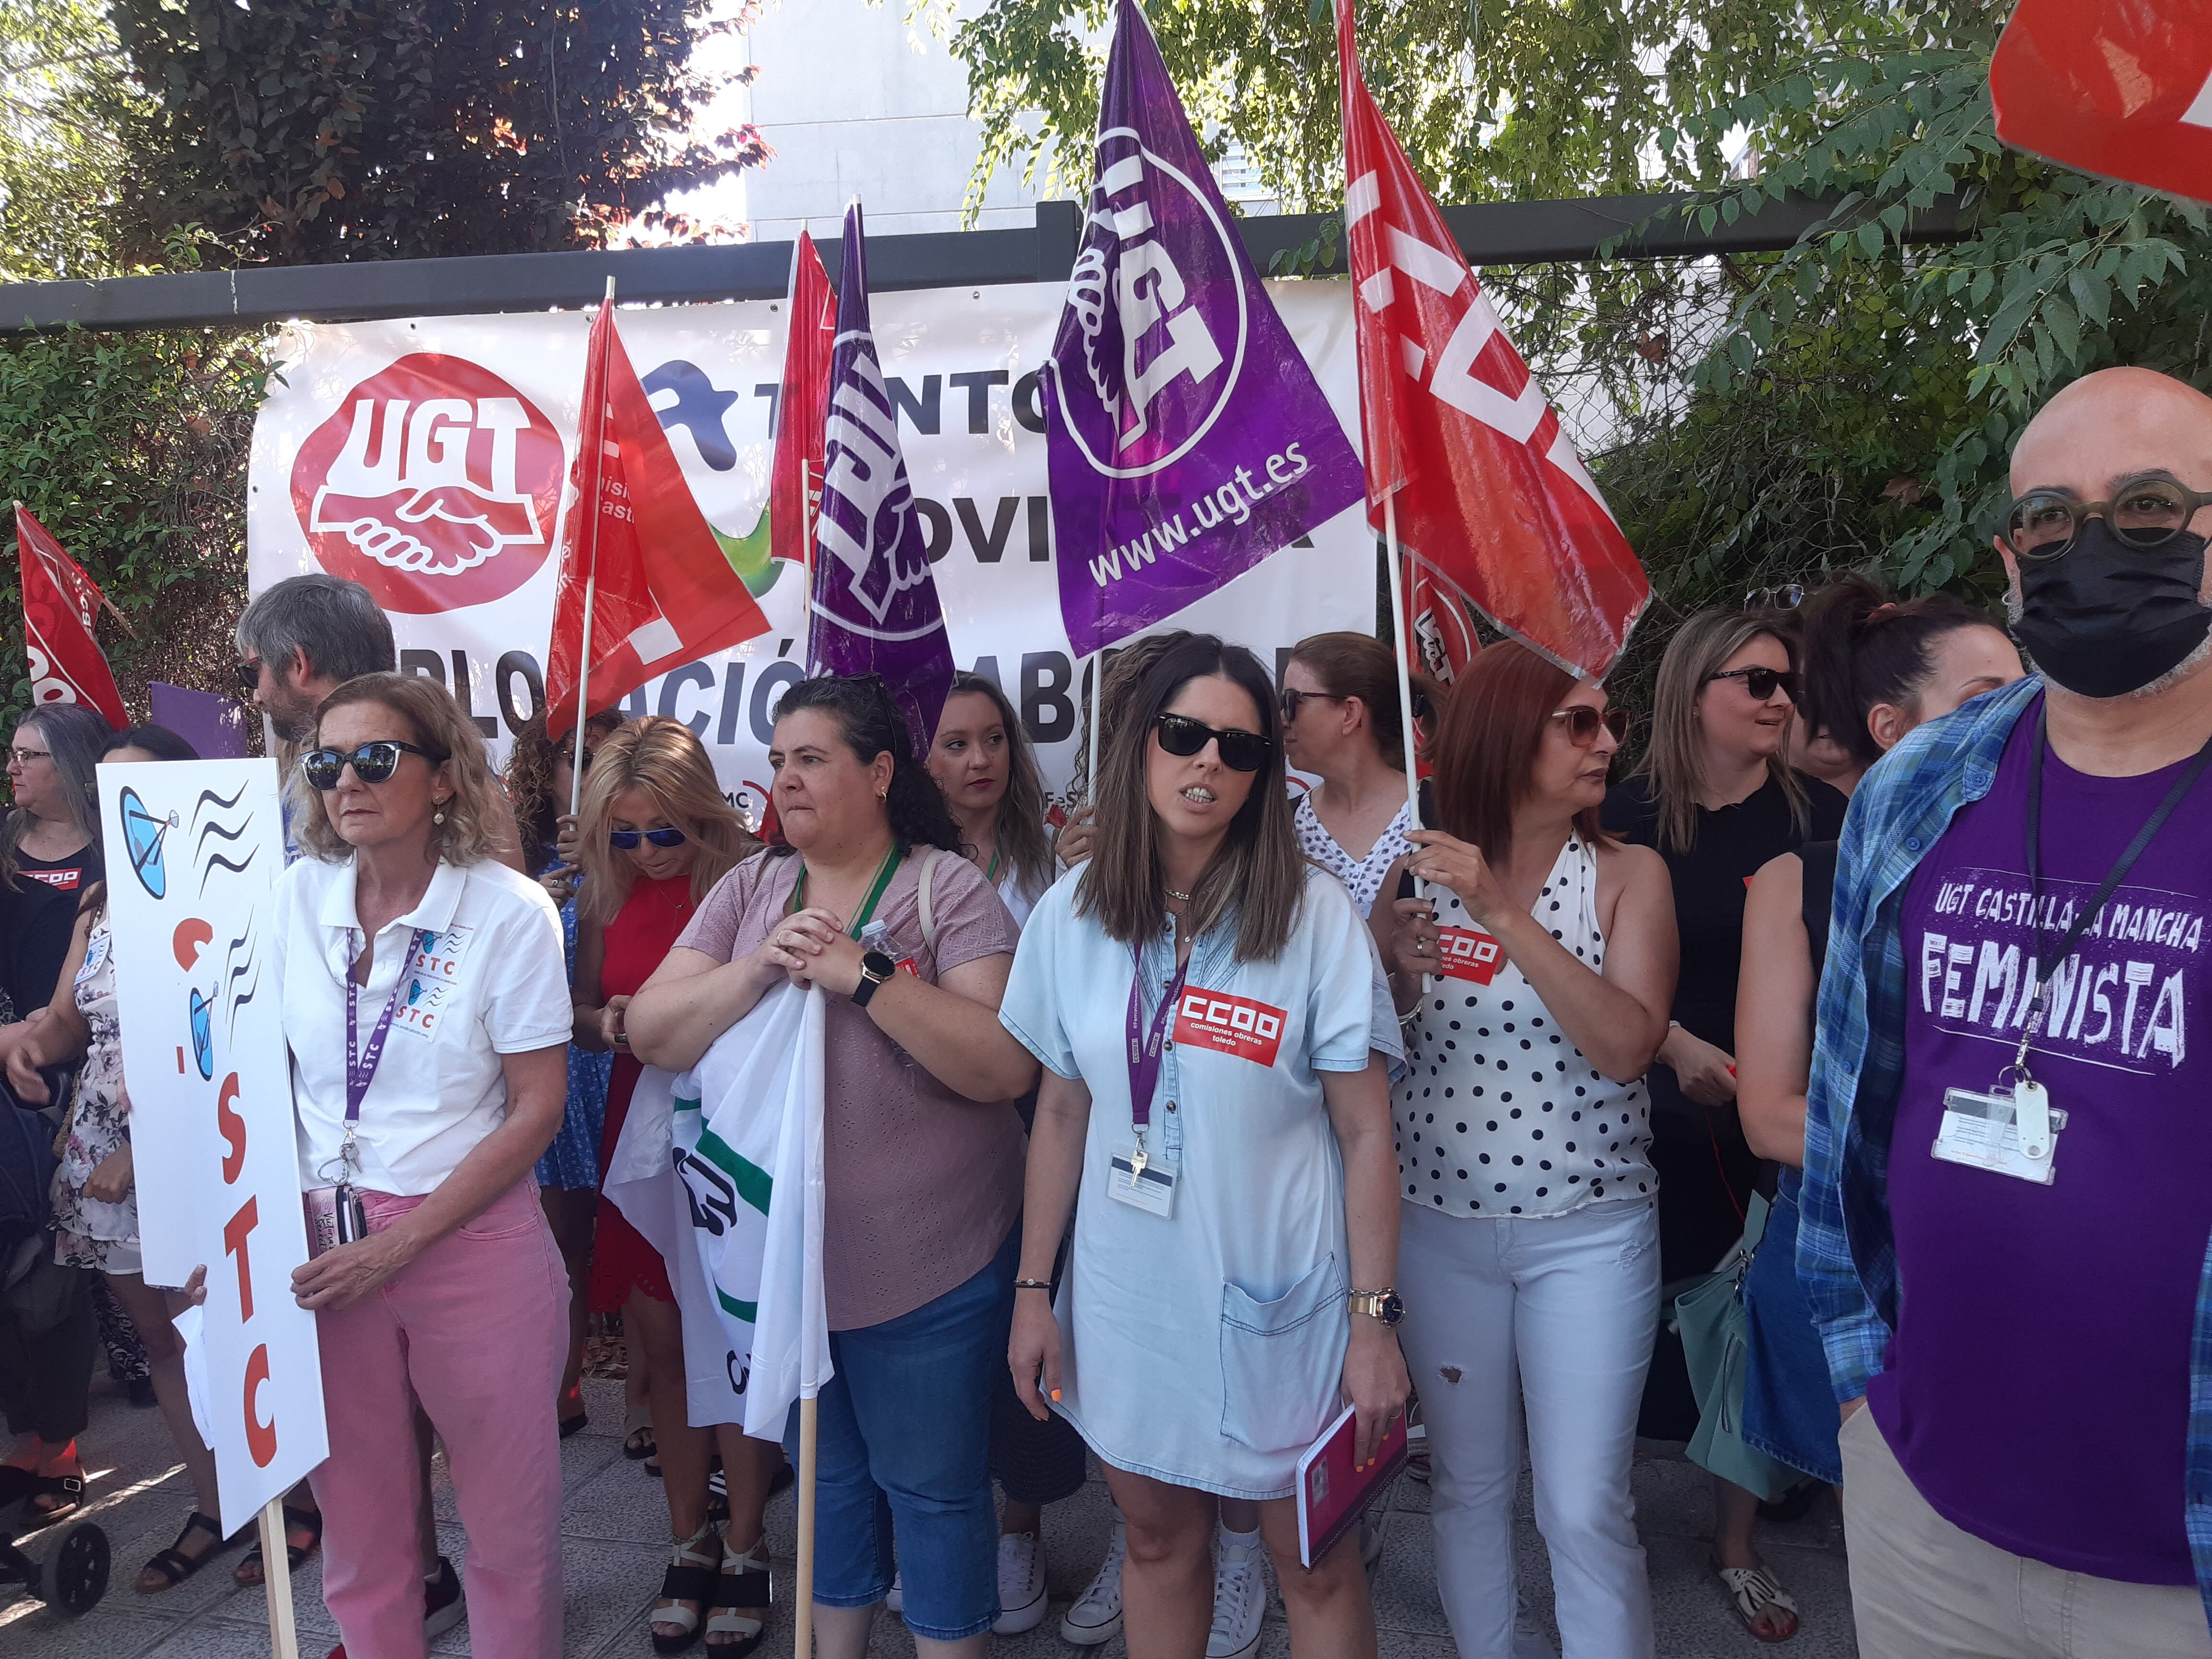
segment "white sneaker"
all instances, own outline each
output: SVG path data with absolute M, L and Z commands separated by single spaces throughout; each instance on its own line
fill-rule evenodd
M 1087 1647 L 1104 1644 L 1121 1631 L 1123 1620 L 1122 1571 L 1126 1553 L 1126 1527 L 1117 1516 L 1112 1529 L 1107 1556 L 1096 1577 L 1060 1620 L 1060 1636 L 1070 1644 Z
M 1213 1594 L 1213 1620 L 1206 1651 L 1208 1659 L 1248 1659 L 1257 1651 L 1261 1642 L 1267 1599 L 1261 1549 L 1224 1544 L 1218 1549 Z
M 1048 1608 L 1043 1554 L 1038 1537 L 1018 1533 L 1000 1536 L 998 1559 L 998 1580 L 1001 1613 L 992 1627 L 994 1633 L 1003 1636 L 1025 1633 L 1042 1622 Z
M 890 1613 L 897 1613 L 902 1611 L 902 1572 L 895 1573 L 893 1584 L 886 1593 L 884 1605 Z

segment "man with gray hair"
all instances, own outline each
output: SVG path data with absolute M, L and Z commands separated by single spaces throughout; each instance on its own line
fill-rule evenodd
M 1869 1659 L 2212 1656 L 2212 1044 L 2204 1036 L 2212 1014 L 2212 840 L 2203 830 L 2212 798 L 2212 597 L 2205 583 L 2212 513 L 2212 398 L 2168 375 L 2118 368 L 2085 376 L 2054 396 L 2017 439 L 1996 548 L 2009 580 L 2016 631 L 2040 672 L 1916 729 L 1868 775 L 1853 796 L 1841 842 L 1809 1092 L 1798 1263 L 1841 1407 L 1844 1508 L 1859 1651 Z
M 366 588 L 358 583 L 321 574 L 308 574 L 278 581 L 253 599 L 240 619 L 234 637 L 242 657 L 237 670 L 240 686 L 252 706 L 269 717 L 282 740 L 297 744 L 312 732 L 316 708 L 337 685 L 364 673 L 393 671 L 398 659 L 391 623 Z

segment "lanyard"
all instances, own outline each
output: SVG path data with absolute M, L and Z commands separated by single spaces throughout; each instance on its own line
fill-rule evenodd
M 2036 931 L 2033 993 L 2013 1070 L 2027 1079 L 2026 1057 L 2031 1042 L 2039 1028 L 2045 992 L 2053 973 L 2075 951 L 2084 932 L 2212 761 L 2212 739 L 2201 748 L 2156 809 L 2150 815 L 2075 917 L 2053 951 L 2044 931 L 2039 848 L 2043 765 L 2046 748 L 2047 713 L 2039 709 L 2034 746 L 2030 760 L 2026 820 L 2027 859 L 2031 887 L 2033 923 Z
M 395 984 L 364 1049 L 358 1048 L 358 990 L 353 973 L 360 955 L 356 951 L 349 958 L 346 977 L 347 1085 L 346 1140 L 349 1146 L 365 1097 L 380 1066 L 384 1046 L 417 956 L 430 936 L 429 930 L 416 929 Z
M 985 872 L 987 882 L 995 888 L 1001 864 L 1001 855 L 995 848 Z
M 896 838 L 877 872 L 862 905 L 846 931 L 848 936 L 857 940 L 891 881 L 908 848 Z M 789 915 L 805 908 L 804 898 L 808 873 L 803 862 L 785 914 Z
M 1163 1043 L 1175 1009 L 1179 1006 L 1188 969 L 1188 959 L 1180 966 L 1164 990 L 1148 1030 L 1144 1027 L 1141 1016 L 1142 964 L 1138 947 L 1132 945 L 1134 967 L 1127 1015 L 1127 1049 L 1132 1117 L 1140 1140 L 1151 1120 L 1151 1104 L 1160 1068 Z

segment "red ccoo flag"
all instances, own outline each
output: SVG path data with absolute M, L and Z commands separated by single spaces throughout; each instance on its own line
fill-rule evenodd
M 654 676 L 765 632 L 769 625 L 700 511 L 618 336 L 611 291 L 591 330 L 573 482 L 578 494 L 563 526 L 560 574 L 546 689 L 549 736 L 571 731 L 579 718 L 580 664 L 588 644 L 589 677 L 582 716 L 605 709 Z
M 1990 79 L 1998 137 L 2064 166 L 2197 200 L 2212 202 L 2212 17 L 2200 0 L 2020 0 L 1995 50 Z
M 1497 626 L 1590 680 L 1603 677 L 1650 596 L 1648 579 L 1539 386 L 1535 384 L 1360 76 L 1351 0 L 1337 0 L 1347 188 L 1344 218 L 1352 255 L 1370 523 L 1380 527 L 1393 495 L 1399 539 L 1426 572 L 1458 587 Z
M 113 609 L 98 586 L 30 513 L 18 501 L 15 509 L 27 650 L 33 704 L 76 702 L 94 708 L 117 730 L 130 723 L 117 684 L 95 636 L 94 622 L 100 608 Z
M 788 298 L 787 341 L 772 464 L 769 507 L 771 556 L 805 565 L 818 511 L 825 451 L 825 422 L 836 327 L 836 301 L 811 237 L 803 228 L 794 247 Z

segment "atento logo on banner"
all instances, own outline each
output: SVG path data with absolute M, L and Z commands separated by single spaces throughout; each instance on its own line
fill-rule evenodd
M 547 416 L 500 376 L 465 358 L 419 352 L 400 358 L 355 387 L 301 447 L 290 475 L 294 509 L 315 556 L 329 574 L 362 582 L 387 610 L 427 615 L 495 600 L 517 590 L 541 568 L 552 550 L 564 458 L 561 439 Z
M 1218 246 L 1218 269 L 1234 270 L 1234 253 L 1226 228 L 1204 191 L 1183 172 L 1140 144 L 1137 132 L 1123 126 L 1099 135 L 1099 173 L 1090 203 L 1093 235 L 1081 252 L 1071 281 L 1070 302 L 1083 331 L 1085 375 L 1055 375 L 1054 385 L 1066 428 L 1094 469 L 1108 477 L 1141 478 L 1176 462 L 1205 435 L 1228 404 L 1242 368 L 1249 330 L 1246 295 L 1242 283 L 1188 283 L 1168 249 L 1196 235 Z

